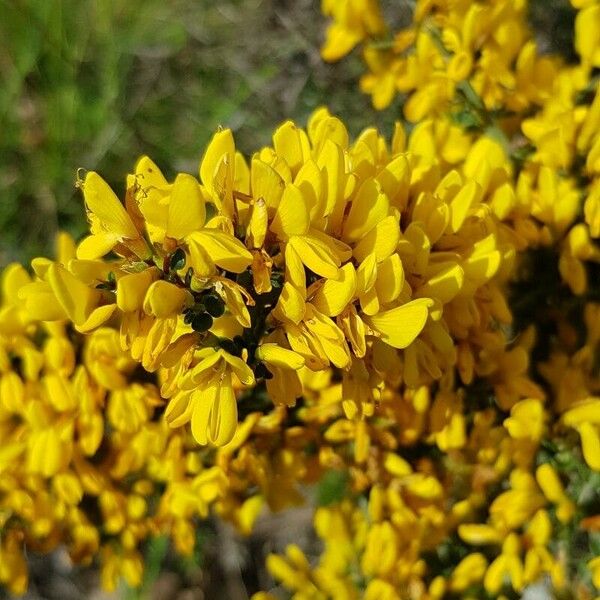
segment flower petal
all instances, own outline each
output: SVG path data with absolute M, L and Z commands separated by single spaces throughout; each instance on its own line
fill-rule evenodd
M 339 280 L 329 279 L 317 290 L 310 302 L 322 313 L 328 316 L 337 316 L 343 311 L 354 296 L 356 289 L 356 273 L 354 267 L 351 263 L 346 263 L 339 271 Z
M 252 264 L 253 258 L 251 252 L 236 238 L 219 230 L 212 230 L 204 229 L 201 231 L 192 233 L 189 237 L 203 249 L 213 262 L 224 270 L 236 273 L 241 273 Z
M 86 321 L 101 299 L 101 293 L 97 290 L 88 287 L 63 267 L 54 262 L 49 268 L 47 274 L 48 282 L 58 301 L 68 316 L 75 325 L 83 325 Z
M 365 316 L 364 319 L 369 326 L 381 334 L 381 339 L 393 347 L 401 349 L 410 345 L 420 333 L 425 325 L 429 314 L 430 299 L 417 299 L 403 305 L 390 310 L 381 312 L 373 316 Z
M 296 235 L 302 235 L 307 232 L 310 224 L 308 211 L 301 192 L 295 185 L 289 184 L 285 189 L 273 220 L 270 227 L 271 231 L 277 235 L 279 239 L 286 240 L 290 237 Z
M 381 188 L 379 184 L 376 180 L 371 178 L 364 181 L 350 205 L 350 210 L 345 220 L 342 234 L 344 240 L 350 243 L 356 242 L 365 236 L 370 230 L 387 216 L 389 209 L 389 202 L 387 196 L 381 192 Z
M 195 178 L 186 174 L 179 174 L 175 180 L 172 190 L 169 205 L 166 235 L 172 238 L 179 240 L 184 238 L 192 232 L 200 229 L 205 223 L 206 216 L 204 200 L 201 194 L 199 185 Z
M 90 171 L 86 175 L 83 188 L 85 203 L 88 209 L 98 220 L 107 231 L 123 238 L 134 239 L 139 236 L 138 232 L 133 222 L 118 198 L 107 183 L 94 171 Z

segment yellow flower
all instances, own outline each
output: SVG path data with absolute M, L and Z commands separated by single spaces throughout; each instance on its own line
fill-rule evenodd
M 572 517 L 575 511 L 575 506 L 566 494 L 557 473 L 551 465 L 547 463 L 538 467 L 536 471 L 536 479 L 539 486 L 547 499 L 557 505 L 557 516 L 560 521 L 564 523 L 568 522 Z
M 587 563 L 587 567 L 592 574 L 592 580 L 594 585 L 598 588 L 600 588 L 600 557 L 596 557 Z
M 22 542 L 17 530 L 11 531 L 9 530 L 0 543 L 0 582 L 7 587 L 12 594 L 21 595 L 26 592 L 28 584 L 28 576 L 27 565 L 23 551 Z
M 148 258 L 149 250 L 146 244 L 128 212 L 108 185 L 96 172 L 91 171 L 86 174 L 85 180 L 79 185 L 82 187 L 92 233 L 80 243 L 77 250 L 77 256 L 81 259 L 95 259 L 103 256 L 116 247 L 117 251 L 121 251 L 121 245 L 142 259 Z
M 24 329 L 31 317 L 28 310 L 23 310 L 19 297 L 21 289 L 31 283 L 30 277 L 26 270 L 20 265 L 16 263 L 11 263 L 3 270 L 2 277 L 2 304 L 0 308 L 0 332 L 4 335 L 9 335 L 21 332 Z
M 600 26 L 600 5 L 597 3 L 589 2 L 578 11 L 575 23 L 575 47 L 582 60 L 584 65 L 591 67 L 596 67 L 600 66 Z
M 252 261 L 252 256 L 244 246 L 227 231 L 220 230 L 217 219 L 207 221 L 205 201 L 199 183 L 191 175 L 179 174 L 172 185 L 165 184 L 159 188 L 151 184 L 146 188 L 144 179 L 138 193 L 140 210 L 151 230 L 153 241 L 162 244 L 165 249 L 171 252 L 180 244 L 187 249 L 190 264 L 197 276 L 202 278 L 215 273 L 215 266 L 234 272 L 242 272 Z M 157 166 L 153 166 L 153 173 L 156 178 L 160 173 Z
M 502 552 L 488 567 L 483 580 L 484 586 L 487 592 L 491 594 L 497 594 L 500 590 L 503 584 L 505 576 L 509 578 L 512 586 L 517 592 L 521 590 L 524 582 L 523 577 L 523 565 L 519 555 L 520 549 L 520 543 L 518 537 L 512 532 L 506 539 L 502 546 Z
M 330 15 L 334 20 L 327 30 L 327 39 L 321 50 L 322 57 L 328 61 L 335 61 L 347 54 L 361 41 L 368 35 L 381 35 L 385 29 L 377 0 L 322 0 L 322 10 L 325 15 Z
M 504 421 L 504 425 L 511 436 L 516 439 L 528 439 L 534 441 L 539 441 L 544 431 L 544 419 L 545 415 L 543 405 L 539 399 L 527 399 L 516 403 L 511 409 L 511 416 Z
M 217 132 L 211 140 L 200 163 L 199 170 L 200 178 L 209 196 L 219 209 L 222 214 L 229 219 L 235 219 L 235 205 L 233 195 L 233 185 L 236 178 L 236 152 L 232 133 L 230 129 L 224 129 Z
M 253 372 L 242 359 L 220 350 L 206 349 L 196 352 L 198 363 L 186 373 L 180 384 L 182 391 L 171 399 L 165 415 L 170 426 L 177 427 L 191 421 L 192 434 L 198 443 L 204 445 L 209 443 L 219 446 L 225 445 L 233 438 L 237 425 L 237 405 L 232 378 L 234 374 L 238 381 L 247 386 L 253 385 L 255 381 Z
M 484 555 L 480 553 L 471 553 L 461 560 L 453 570 L 450 580 L 450 589 L 454 592 L 463 592 L 469 587 L 474 584 L 482 581 L 488 567 L 488 562 Z
M 382 110 L 388 107 L 392 102 L 397 91 L 397 81 L 401 77 L 403 62 L 395 58 L 389 50 L 381 50 L 377 48 L 367 47 L 364 51 L 364 59 L 370 71 L 362 76 L 360 82 L 360 90 L 371 95 L 374 108 L 378 110 Z
M 311 219 L 306 200 L 300 188 L 290 183 L 285 189 L 270 226 L 270 230 L 280 240 L 286 243 L 285 252 L 286 262 L 293 252 L 299 261 L 295 264 L 285 265 L 290 271 L 290 279 L 295 282 L 300 282 L 304 276 L 299 270 L 303 265 L 315 273 L 327 278 L 335 279 L 339 277 L 338 271 L 342 261 L 349 258 L 350 251 L 346 246 L 325 235 L 310 229 Z
M 275 404 L 294 406 L 298 398 L 302 396 L 303 388 L 298 372 L 305 365 L 305 359 L 298 353 L 284 347 L 278 343 L 267 342 L 260 345 L 255 353 L 256 358 L 265 364 L 270 374 L 266 382 L 267 391 Z
M 424 298 L 415 300 L 392 309 L 380 312 L 372 316 L 365 316 L 364 320 L 374 331 L 380 335 L 383 341 L 396 348 L 405 348 L 410 345 L 422 330 L 429 315 L 429 308 L 432 304 L 430 299 Z

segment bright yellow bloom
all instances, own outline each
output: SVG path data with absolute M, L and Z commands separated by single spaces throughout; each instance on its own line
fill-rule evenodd
M 90 225 L 91 235 L 83 240 L 76 251 L 79 259 L 95 259 L 103 256 L 120 244 L 142 259 L 149 257 L 149 251 L 137 228 L 128 212 L 108 185 L 97 173 L 91 171 L 86 174 L 85 180 L 80 184 L 83 190 Z
M 322 12 L 332 17 L 334 21 L 327 30 L 327 41 L 321 50 L 324 60 L 334 61 L 339 59 L 349 52 L 368 35 L 378 35 L 383 33 L 385 27 L 379 9 L 377 0 L 343 0 L 339 1 L 329 0 L 322 0 Z
M 209 443 L 221 446 L 226 444 L 233 438 L 237 424 L 237 406 L 233 387 L 232 374 L 241 383 L 248 386 L 255 382 L 253 373 L 243 360 L 224 351 L 207 348 L 198 352 L 196 358 L 197 364 L 188 371 L 181 382 L 181 392 L 172 398 L 167 408 L 166 417 L 167 421 L 173 428 L 191 421 L 192 432 L 197 442 L 201 444 Z
M 11 264 L 3 274 L 0 313 L 0 582 L 16 593 L 25 590 L 27 553 L 63 545 L 75 563 L 101 558 L 103 586 L 114 589 L 120 577 L 136 587 L 143 579 L 142 547 L 152 535 L 166 535 L 180 554 L 193 554 L 198 520 L 215 514 L 248 535 L 264 510 L 280 511 L 318 496 L 313 523 L 324 550 L 316 560 L 295 544 L 267 559 L 268 570 L 298 599 L 418 598 L 437 600 L 448 594 L 501 596 L 547 577 L 558 590 L 570 575 L 554 543 L 567 523 L 582 530 L 577 543 L 597 526 L 580 472 L 600 469 L 597 268 L 600 96 L 590 76 L 594 58 L 594 0 L 577 0 L 577 46 L 583 64 L 567 67 L 554 56 L 540 56 L 525 20 L 527 3 L 498 0 L 477 3 L 418 0 L 411 24 L 386 45 L 384 24 L 376 2 L 352 0 L 322 5 L 334 19 L 323 54 L 335 60 L 362 41 L 369 70 L 360 83 L 381 109 L 403 92 L 405 116 L 416 123 L 410 132 L 397 122 L 390 140 L 370 126 L 352 140 L 343 122 L 321 107 L 310 117 L 306 130 L 288 120 L 274 131 L 271 143 L 246 160 L 236 150 L 232 130 L 217 130 L 205 151 L 197 177 L 180 172 L 169 182 L 150 158 L 142 156 L 127 179 L 123 204 L 95 172 L 81 182 L 91 233 L 78 245 L 61 235 L 56 260 L 36 258 L 28 269 Z M 594 579 L 598 569 L 594 557 L 585 556 Z

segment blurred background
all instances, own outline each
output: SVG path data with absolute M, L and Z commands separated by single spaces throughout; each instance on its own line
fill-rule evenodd
M 324 103 L 344 120 L 354 136 L 367 125 L 376 125 L 389 134 L 401 108 L 398 101 L 384 113 L 376 113 L 357 87 L 362 68 L 357 52 L 340 63 L 328 66 L 320 59 L 319 50 L 326 24 L 315 0 L 0 0 L 0 269 L 12 260 L 26 261 L 40 254 L 52 255 L 54 233 L 63 228 L 79 238 L 85 230 L 84 202 L 74 186 L 77 168 L 96 169 L 120 193 L 126 176 L 142 153 L 150 155 L 170 179 L 180 170 L 196 174 L 203 148 L 219 125 L 233 128 L 238 148 L 247 156 L 269 142 L 274 127 L 288 117 L 304 125 L 311 111 Z M 250 591 L 270 586 L 263 564 L 265 555 L 293 541 L 318 553 L 311 531 L 312 510 L 303 508 L 284 515 L 262 517 L 251 540 L 241 540 L 225 525 L 210 522 L 198 529 L 198 554 L 188 561 L 173 558 L 164 539 L 154 540 L 146 550 L 147 573 L 142 590 L 122 589 L 110 596 L 99 591 L 97 570 L 74 568 L 61 551 L 43 559 L 32 557 L 30 599 L 53 598 L 64 600 L 122 598 L 129 600 L 145 598 L 210 599 L 245 599 Z M 530 14 L 542 49 L 561 52 L 567 60 L 572 58 L 573 13 L 568 0 L 533 0 Z M 326 504 L 344 495 L 345 479 L 335 472 L 309 493 L 310 503 Z M 410 10 L 411 0 L 387 1 L 390 14 Z

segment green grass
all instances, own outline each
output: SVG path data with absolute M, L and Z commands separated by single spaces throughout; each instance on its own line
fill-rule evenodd
M 268 142 L 274 126 L 288 117 L 303 122 L 313 108 L 325 103 L 345 117 L 354 133 L 373 122 L 391 129 L 392 113 L 376 114 L 356 86 L 362 68 L 357 56 L 338 65 L 324 65 L 318 54 L 324 24 L 316 3 L 309 0 L 169 0 L 0 0 L 0 176 L 0 267 L 12 260 L 28 260 L 37 254 L 51 253 L 54 235 L 62 228 L 79 237 L 85 228 L 81 198 L 74 186 L 78 167 L 98 170 L 118 191 L 122 189 L 124 177 L 140 154 L 149 153 L 170 176 L 181 169 L 195 174 L 202 149 L 218 125 L 233 127 L 240 150 L 249 154 Z

